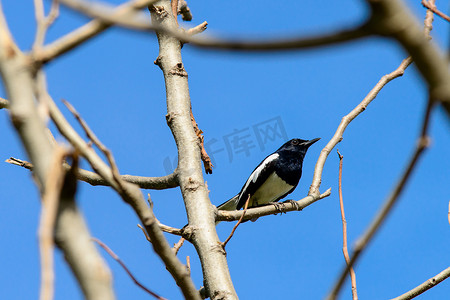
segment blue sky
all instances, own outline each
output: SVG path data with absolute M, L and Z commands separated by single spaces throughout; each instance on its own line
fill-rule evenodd
M 184 65 L 189 75 L 189 85 L 194 115 L 213 153 L 215 168 L 212 175 L 205 175 L 213 204 L 220 204 L 237 193 L 255 166 L 266 156 L 277 149 L 288 138 L 323 139 L 310 148 L 304 163 L 303 178 L 290 198 L 297 200 L 306 196 L 320 150 L 333 135 L 342 117 L 358 104 L 382 76 L 396 69 L 406 54 L 396 44 L 382 38 L 371 38 L 342 45 L 309 50 L 259 54 L 203 50 L 186 45 L 182 51 Z M 74 126 L 79 128 L 59 100 L 63 98 L 72 103 L 100 138 L 113 152 L 121 173 L 148 176 L 165 175 L 176 157 L 175 143 L 165 120 L 165 93 L 162 72 L 153 63 L 158 54 L 157 41 L 153 34 L 132 32 L 121 29 L 111 29 L 46 66 L 49 91 Z M 337 191 L 339 161 L 334 149 L 326 163 L 322 180 L 321 192 L 332 187 L 332 195 L 297 213 L 266 217 L 241 225 L 227 247 L 229 266 L 235 287 L 241 299 L 321 299 L 327 294 L 344 264 L 342 253 L 342 233 Z M 398 203 L 356 267 L 359 297 L 365 299 L 384 299 L 398 296 L 450 266 L 450 226 L 447 219 L 450 175 L 450 139 L 448 118 L 440 109 L 433 112 L 430 130 L 432 147 L 424 154 Z M 425 107 L 426 89 L 415 67 L 411 66 L 404 75 L 388 84 L 365 112 L 351 123 L 338 147 L 344 156 L 343 189 L 350 246 L 362 234 L 392 189 L 413 151 Z M 362 1 L 293 1 L 289 4 L 270 1 L 210 1 L 206 3 L 190 1 L 194 25 L 208 20 L 208 34 L 230 37 L 275 37 L 297 33 L 310 34 L 358 24 L 367 16 L 368 10 Z M 36 234 L 40 207 L 37 190 L 28 171 L 5 163 L 0 163 L 0 262 L 0 299 L 35 299 L 39 291 L 39 257 Z M 169 299 L 182 299 L 180 291 L 137 227 L 138 220 L 130 208 L 109 188 L 80 183 L 77 198 L 93 236 L 99 238 L 117 253 L 139 279 L 151 289 Z M 35 30 L 32 1 L 17 0 L 1 2 L 11 30 L 21 49 L 30 49 Z M 151 192 L 156 216 L 165 224 L 180 228 L 187 222 L 179 189 Z M 114 274 L 114 287 L 119 299 L 149 299 L 148 295 L 135 286 L 122 269 L 104 251 L 100 250 Z M 60 253 L 56 251 L 56 299 L 81 299 L 82 295 Z M 27 159 L 6 112 L 1 110 L 0 115 L 2 143 L 0 159 L 4 160 L 11 156 Z M 48 42 L 85 23 L 88 19 L 63 8 L 60 17 L 48 33 Z M 179 252 L 180 260 L 190 255 L 193 280 L 199 288 L 202 284 L 201 268 L 193 247 L 186 243 Z M 436 17 L 433 33 L 434 41 L 444 49 L 448 48 L 448 23 Z M 441 284 L 422 295 L 420 299 L 444 299 L 450 292 L 450 281 Z M 406 1 L 421 23 L 425 13 L 419 1 Z M 254 129 L 262 127 L 268 132 L 276 125 L 278 135 L 259 140 Z M 230 141 L 237 134 L 251 147 L 241 152 Z M 225 240 L 234 224 L 222 223 L 217 227 L 220 237 Z M 341 299 L 350 299 L 351 293 L 348 283 L 343 290 Z M 436 2 L 444 12 L 449 5 L 443 1 Z M 170 243 L 175 243 L 179 238 L 168 236 Z M 0 96 L 7 97 L 0 84 Z M 64 139 L 54 130 L 59 142 Z

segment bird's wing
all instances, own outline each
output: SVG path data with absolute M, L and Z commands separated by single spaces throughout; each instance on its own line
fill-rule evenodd
M 253 195 L 256 191 L 267 179 L 274 171 L 274 166 L 278 160 L 279 154 L 275 152 L 264 159 L 255 169 L 251 174 L 244 185 L 239 194 L 239 200 L 236 208 L 238 210 L 244 206 L 246 201 L 247 201 L 248 195 Z

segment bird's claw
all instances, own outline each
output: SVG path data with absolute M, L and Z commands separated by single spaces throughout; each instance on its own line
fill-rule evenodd
M 294 206 L 297 211 L 301 211 L 302 210 L 300 206 L 297 201 L 293 200 L 287 200 L 282 203 L 290 203 Z
M 282 203 L 274 202 L 269 202 L 268 204 L 274 205 L 274 206 L 278 212 L 279 211 L 281 214 L 284 213 L 286 212 L 284 211 L 283 210 L 284 205 Z

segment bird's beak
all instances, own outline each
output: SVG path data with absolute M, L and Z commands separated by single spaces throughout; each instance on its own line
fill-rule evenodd
M 320 138 L 317 138 L 313 139 L 303 143 L 304 146 L 309 147 L 316 142 L 320 140 Z

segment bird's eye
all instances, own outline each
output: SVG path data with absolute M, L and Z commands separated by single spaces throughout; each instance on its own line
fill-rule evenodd
M 297 140 L 293 140 L 292 143 L 294 145 L 298 145 L 298 141 Z

